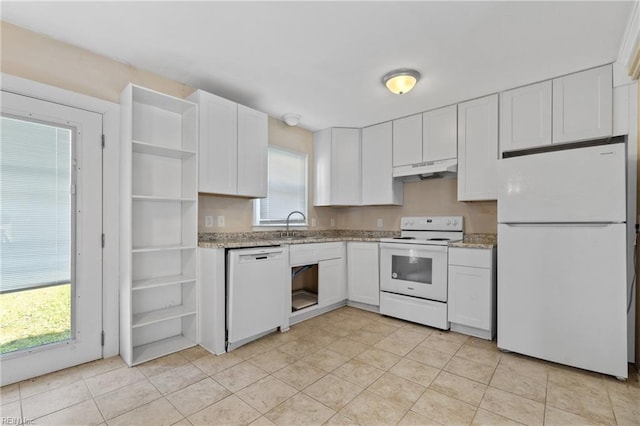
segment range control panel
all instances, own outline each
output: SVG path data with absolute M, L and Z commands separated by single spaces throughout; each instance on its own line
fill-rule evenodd
M 437 216 L 435 217 L 401 217 L 401 230 L 413 230 L 436 231 L 463 231 L 463 216 Z

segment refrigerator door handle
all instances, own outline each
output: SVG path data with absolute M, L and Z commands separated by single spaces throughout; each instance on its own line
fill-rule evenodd
M 599 228 L 611 226 L 619 222 L 602 222 L 600 223 L 501 223 L 504 225 L 511 227 L 549 227 L 566 228 L 570 227 L 583 228 Z

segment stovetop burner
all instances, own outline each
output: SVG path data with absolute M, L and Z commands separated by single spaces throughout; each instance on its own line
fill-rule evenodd
M 384 238 L 380 241 L 399 244 L 409 244 L 440 245 L 445 246 L 452 242 L 462 240 L 463 238 L 463 217 L 459 216 L 447 216 L 443 217 L 402 217 L 400 227 L 401 232 L 400 236 L 391 238 Z

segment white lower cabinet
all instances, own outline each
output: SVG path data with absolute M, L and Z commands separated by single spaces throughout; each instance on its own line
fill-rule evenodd
M 199 344 L 207 350 L 218 355 L 225 353 L 225 302 L 226 294 L 225 275 L 226 265 L 224 248 L 197 248 L 198 258 L 200 283 L 199 308 L 201 314 L 199 318 Z
M 328 311 L 343 304 L 347 297 L 346 260 L 346 244 L 342 242 L 329 242 L 325 243 L 295 244 L 289 247 L 289 266 L 291 271 L 290 292 L 290 302 L 285 305 L 285 315 L 288 315 L 290 324 L 296 323 Z
M 379 306 L 380 302 L 379 273 L 379 244 L 376 242 L 347 242 L 347 271 L 348 293 L 348 300 L 369 305 Z
M 319 308 L 326 307 L 342 301 L 346 300 L 347 296 L 347 291 L 345 267 L 345 257 L 341 258 L 321 261 L 318 264 L 318 304 Z
M 470 335 L 490 340 L 495 337 L 496 329 L 496 286 L 495 249 L 461 248 L 451 247 L 449 251 L 448 306 L 448 319 L 451 324 L 451 330 Z

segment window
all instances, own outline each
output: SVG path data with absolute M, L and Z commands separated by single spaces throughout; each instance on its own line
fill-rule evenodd
M 281 225 L 285 224 L 287 216 L 292 211 L 300 211 L 307 215 L 307 154 L 274 147 L 268 147 L 268 194 L 266 198 L 254 200 L 254 222 L 255 226 Z M 298 214 L 291 217 L 290 224 L 299 225 L 306 225 L 306 221 Z
M 72 199 L 70 190 L 72 183 L 72 130 L 65 128 L 3 116 L 1 117 L 0 172 L 2 207 L 0 218 L 2 265 L 0 269 L 0 293 L 10 292 L 40 287 L 71 283 L 72 260 L 70 255 L 73 235 L 71 223 L 72 213 Z

